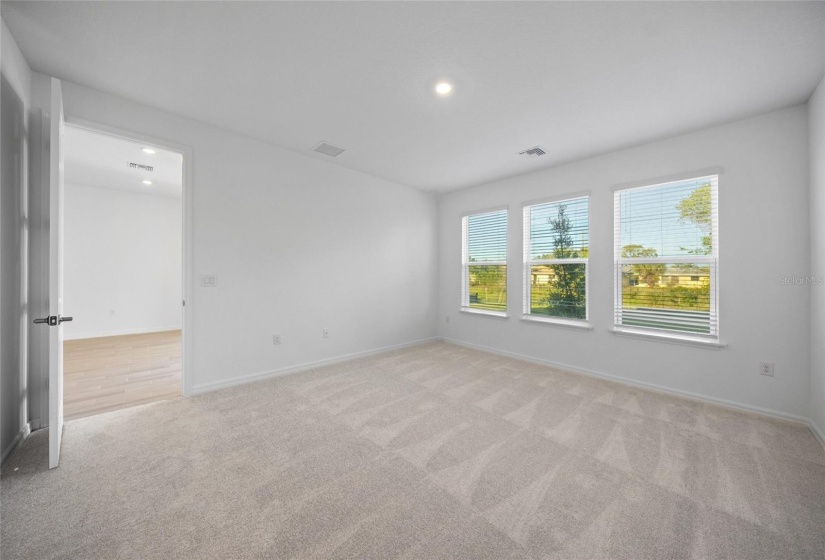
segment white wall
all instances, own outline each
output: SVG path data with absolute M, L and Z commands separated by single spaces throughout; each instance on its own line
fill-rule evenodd
M 440 298 L 439 331 L 443 337 L 613 376 L 795 417 L 807 417 L 809 409 L 809 290 L 805 287 L 780 285 L 780 276 L 805 276 L 809 273 L 807 107 L 798 106 L 776 112 L 445 195 L 440 204 Z M 715 167 L 723 167 L 719 185 L 720 225 L 720 303 L 721 339 L 729 346 L 716 350 L 621 337 L 612 333 L 613 279 L 613 186 Z M 521 322 L 521 210 L 523 202 L 579 191 L 591 191 L 590 311 L 592 332 Z M 461 213 L 509 204 L 508 263 L 509 318 L 505 320 L 460 313 Z M 757 375 L 758 361 L 775 361 L 775 378 Z
M 810 414 L 810 289 L 780 285 L 779 277 L 810 273 L 807 108 L 797 107 L 442 196 L 439 211 L 432 196 L 231 133 L 66 82 L 66 114 L 191 146 L 194 154 L 194 274 L 217 274 L 217 288 L 195 288 L 193 295 L 194 390 L 203 390 L 240 380 L 251 375 L 426 338 L 438 333 L 445 337 L 793 417 Z M 729 346 L 717 351 L 621 337 L 609 333 L 612 317 L 612 185 L 716 166 L 725 168 L 720 181 L 721 304 L 722 338 Z M 592 192 L 591 312 L 594 330 L 589 333 L 520 322 L 520 204 L 525 201 L 581 190 Z M 510 204 L 510 319 L 503 321 L 458 313 L 461 212 Z M 759 377 L 755 370 L 760 360 L 776 362 L 775 378 Z M 282 333 L 284 342 L 279 348 L 271 345 L 272 333 Z M 46 85 L 46 79 L 35 73 L 32 83 Z M 320 337 L 322 327 L 330 330 L 330 339 Z M 46 98 L 33 91 L 33 99 Z
M 0 172 L 0 290 L 0 452 L 3 460 L 12 449 L 28 421 L 27 380 L 27 334 L 28 312 L 27 308 L 28 204 L 28 114 L 31 101 L 31 72 L 6 24 L 2 22 L 0 30 L 0 73 L 2 77 L 2 89 L 0 93 L 0 130 L 2 134 Z
M 66 184 L 65 189 L 64 212 L 64 311 L 75 319 L 64 325 L 65 339 L 84 338 L 177 329 L 181 326 L 182 213 L 181 200 L 131 191 L 74 184 Z
M 196 287 L 188 299 L 194 314 L 189 333 L 193 339 L 193 390 L 218 387 L 257 374 L 424 339 L 435 336 L 437 228 L 436 200 L 432 195 L 288 151 L 257 140 L 163 112 L 64 81 L 64 101 L 67 118 L 80 118 L 189 146 L 193 151 L 193 275 L 216 274 L 219 282 L 215 288 Z M 272 334 L 282 333 L 283 345 L 272 345 Z M 329 339 L 320 336 L 323 328 L 329 329 Z M 46 85 L 35 73 L 34 83 Z
M 28 311 L 31 318 L 48 316 L 50 312 L 49 299 L 49 194 L 47 185 L 48 177 L 48 158 L 49 122 L 47 116 L 40 111 L 50 111 L 50 82 L 47 76 L 32 71 L 31 78 L 31 109 L 29 113 L 29 145 L 30 149 L 29 182 L 29 238 Z M 49 329 L 40 324 L 35 324 L 30 320 L 28 324 L 28 358 L 29 416 L 32 431 L 48 426 L 48 369 Z
M 811 277 L 815 280 L 825 279 L 825 80 L 823 80 L 809 101 L 810 169 Z M 811 417 L 822 440 L 825 444 L 825 284 L 812 284 L 811 288 Z

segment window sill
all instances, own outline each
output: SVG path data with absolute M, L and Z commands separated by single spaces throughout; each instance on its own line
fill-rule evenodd
M 545 317 L 539 317 L 531 315 L 523 315 L 521 319 L 523 322 L 553 326 L 567 328 L 577 330 L 583 330 L 588 331 L 593 329 L 592 325 L 586 321 L 581 321 L 569 320 Z
M 502 319 L 507 319 L 508 315 L 504 312 L 499 312 L 495 311 L 478 309 L 462 307 L 459 312 L 466 313 L 472 315 L 477 315 L 490 317 Z
M 654 340 L 667 343 L 691 346 L 717 350 L 728 346 L 716 339 L 705 338 L 659 332 L 653 332 L 623 327 L 614 326 L 612 332 L 617 335 L 622 336 L 641 339 Z

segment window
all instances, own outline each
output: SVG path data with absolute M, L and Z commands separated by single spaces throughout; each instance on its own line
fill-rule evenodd
M 462 222 L 463 235 L 462 266 L 462 300 L 461 305 L 463 309 L 475 310 L 492 314 L 505 315 L 507 306 L 506 263 L 507 229 L 507 210 L 501 210 L 480 214 L 465 216 Z
M 586 196 L 524 207 L 524 311 L 525 318 L 542 318 L 566 321 L 586 321 L 588 317 L 587 306 L 587 272 L 589 248 L 589 200 Z
M 615 325 L 617 330 L 638 330 L 712 339 L 718 338 L 717 268 L 718 264 L 718 176 L 714 175 L 687 180 L 616 191 L 614 195 L 615 289 Z

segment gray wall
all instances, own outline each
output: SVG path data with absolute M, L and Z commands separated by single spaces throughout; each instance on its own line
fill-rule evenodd
M 810 286 L 811 297 L 811 417 L 821 437 L 825 443 L 825 285 L 817 283 L 825 279 L 825 80 L 822 81 L 809 102 L 810 167 L 811 277 L 814 281 Z
M 0 64 L 0 448 L 3 460 L 8 455 L 28 422 L 27 393 L 27 326 L 28 319 L 27 302 L 27 271 L 28 145 L 27 130 L 31 80 L 31 72 L 4 23 L 0 32 L 2 43 L 2 60 Z
M 43 317 L 49 315 L 48 299 L 49 231 L 48 222 L 49 214 L 47 158 L 43 160 L 44 125 L 46 141 L 48 141 L 48 118 L 41 114 L 41 110 L 48 110 L 51 83 L 43 74 L 32 73 L 31 105 L 29 116 L 29 242 L 28 306 L 30 318 Z M 49 329 L 28 321 L 28 379 L 29 395 L 28 408 L 32 431 L 48 426 L 48 345 Z

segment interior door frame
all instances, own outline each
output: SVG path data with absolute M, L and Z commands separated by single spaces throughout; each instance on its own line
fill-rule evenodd
M 187 397 L 192 395 L 192 358 L 194 290 L 193 257 L 193 227 L 192 148 L 189 146 L 154 137 L 137 132 L 123 129 L 88 120 L 66 115 L 65 125 L 117 138 L 154 146 L 181 154 L 183 159 L 182 196 L 182 279 L 181 294 L 183 302 L 182 319 L 182 345 L 181 349 L 182 359 L 182 395 Z

